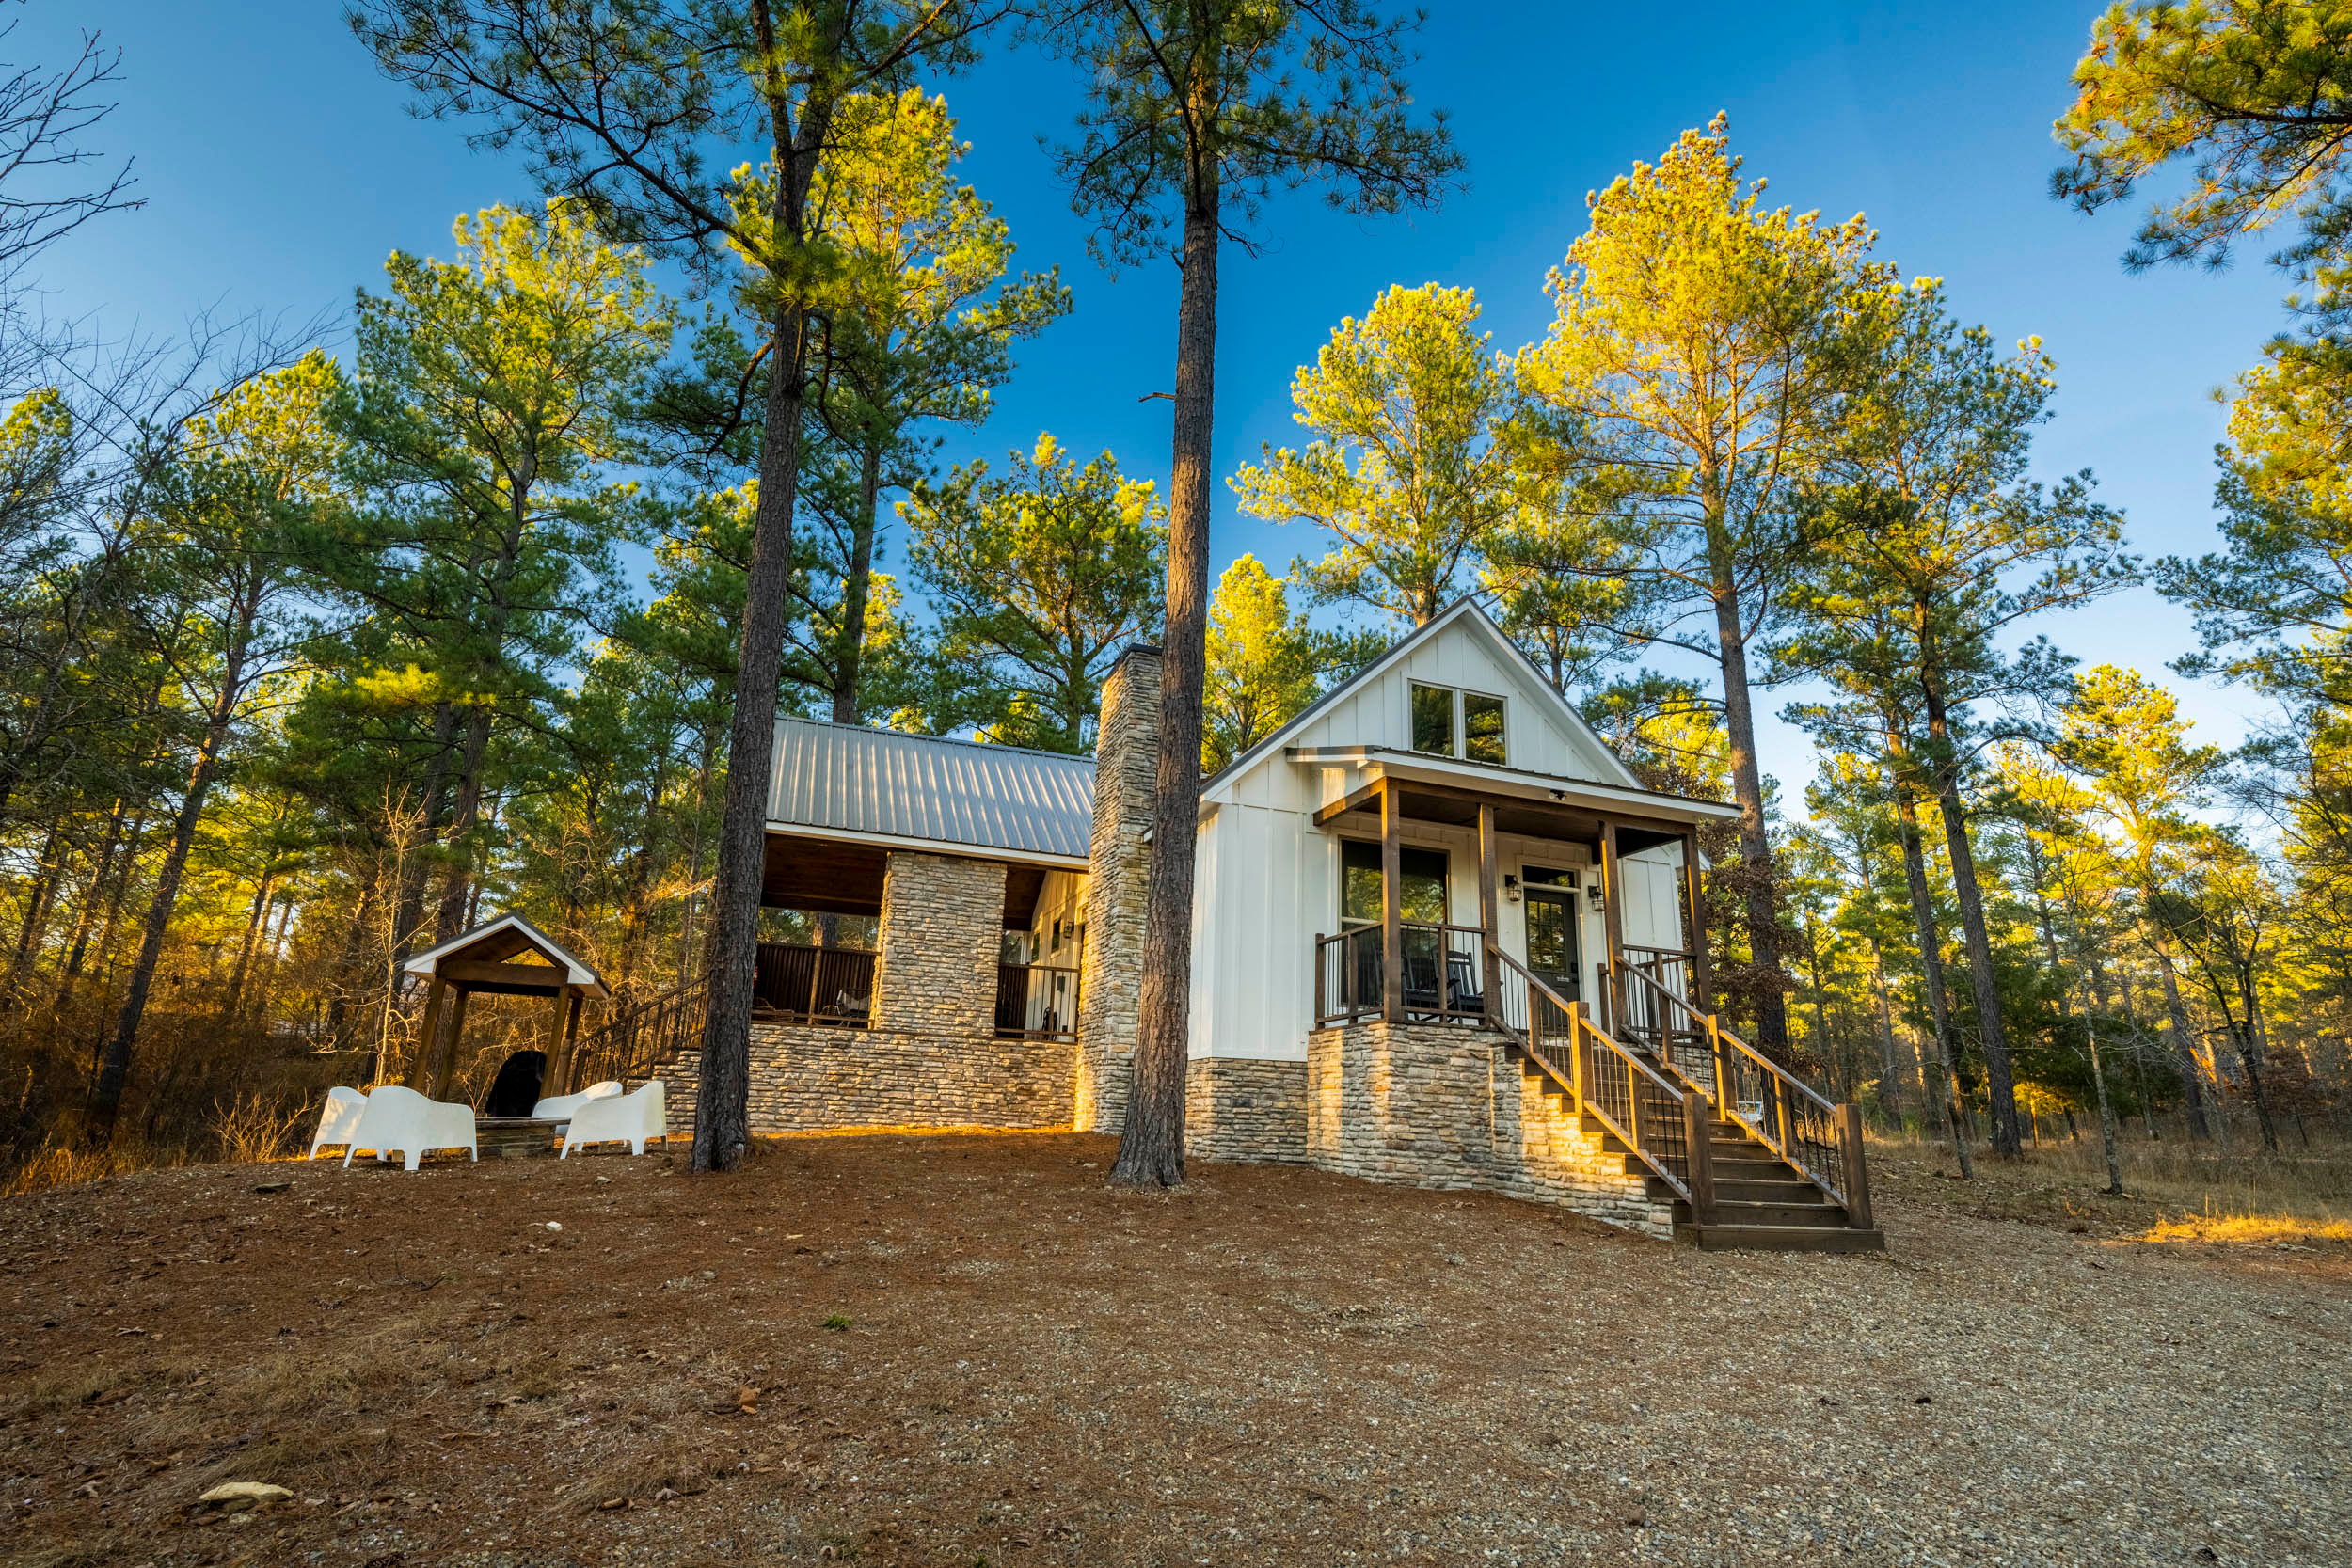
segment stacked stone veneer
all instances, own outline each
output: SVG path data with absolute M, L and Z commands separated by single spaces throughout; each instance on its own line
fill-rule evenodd
M 1200 1057 L 1186 1064 L 1186 1156 L 1215 1162 L 1307 1164 L 1308 1070 L 1306 1062 Z
M 1150 830 L 1156 786 L 1162 657 L 1156 648 L 1134 647 L 1123 653 L 1104 683 L 1097 737 L 1096 784 L 1085 906 L 1086 933 L 1080 981 L 1079 1046 L 1074 1090 L 1075 1126 L 1113 1133 L 1122 1129 L 1137 1027 L 1146 922 Z
M 753 1132 L 780 1132 L 871 1128 L 990 1127 L 1026 1130 L 1071 1125 L 1076 1049 L 1073 1042 L 994 1038 L 994 1011 L 1007 872 L 1002 863 L 913 852 L 893 852 L 885 873 L 872 1022 L 866 1029 L 755 1022 L 751 1028 L 749 1111 Z M 691 1133 L 700 1054 L 690 1051 L 662 1067 L 669 1123 L 680 1134 Z
M 756 1133 L 870 1128 L 993 1128 L 1029 1130 L 1067 1128 L 1071 1123 L 1074 1046 L 1066 1041 L 1008 1040 L 755 1022 L 751 1038 L 750 1124 Z M 673 1130 L 691 1134 L 698 1053 L 689 1053 L 664 1067 L 665 1102 Z
M 888 857 L 880 919 L 880 946 L 872 1022 L 875 1031 L 987 1037 L 993 1035 L 1007 871 L 1002 863 L 919 853 L 893 852 Z
M 1663 1240 L 1672 1238 L 1669 1205 L 1649 1196 L 1645 1179 L 1627 1173 L 1625 1154 L 1606 1151 L 1600 1133 L 1543 1091 L 1542 1080 L 1528 1076 L 1502 1036 L 1486 1029 L 1372 1022 L 1313 1032 L 1309 1039 L 1305 1132 L 1309 1164 L 1338 1173 L 1413 1187 L 1486 1190 L 1565 1208 Z

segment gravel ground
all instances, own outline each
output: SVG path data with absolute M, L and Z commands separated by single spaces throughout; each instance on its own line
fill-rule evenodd
M 1302 1170 L 1210 1165 L 1179 1196 L 1106 1191 L 1107 1140 L 1032 1135 L 800 1140 L 773 1146 L 738 1179 L 692 1180 L 656 1156 L 439 1165 L 419 1173 L 278 1164 L 160 1172 L 0 1203 L 0 1560 L 9 1563 L 427 1565 L 868 1563 L 894 1565 L 1498 1563 L 2346 1564 L 2352 1558 L 2345 1415 L 2352 1246 L 2156 1247 L 2130 1240 L 2142 1216 L 2045 1201 L 2029 1220 L 1984 1217 L 1982 1198 L 1893 1153 L 1878 1168 L 1885 1257 L 1699 1255 L 1496 1197 L 1390 1190 Z M 235 1515 L 197 1500 L 225 1480 L 283 1484 L 288 1501 Z

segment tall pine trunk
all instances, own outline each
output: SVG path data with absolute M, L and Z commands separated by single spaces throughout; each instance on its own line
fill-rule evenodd
M 1205 658 L 1220 194 L 1212 169 L 1187 192 L 1176 363 L 1163 679 L 1137 1030 L 1126 1115 L 1111 1180 L 1129 1185 L 1179 1185 L 1184 1179 L 1184 1084 L 1188 1057 L 1191 956 Z
M 1951 753 L 1954 738 L 1940 693 L 1930 684 L 1925 692 L 1930 738 L 1933 746 L 1937 799 L 1960 911 L 1986 1070 L 1992 1143 L 1996 1153 L 2008 1159 L 2021 1156 L 2023 1144 L 2015 1095 L 2013 1072 L 2000 1010 L 2000 998 L 1978 877 L 1959 784 L 1958 766 Z
M 102 1147 L 111 1138 L 149 994 L 191 847 L 228 734 L 238 706 L 256 608 L 248 597 L 223 665 L 220 683 L 174 824 L 173 834 L 150 899 L 139 947 L 117 1024 L 103 1053 L 96 1083 L 88 1101 L 90 1144 Z
M 735 1170 L 748 1148 L 749 1052 L 766 824 L 791 554 L 791 530 L 804 397 L 805 312 L 789 303 L 778 311 L 764 420 L 759 483 L 723 808 L 707 931 L 709 980 L 699 1074 L 692 1167 L 697 1172 Z
M 2168 1031 L 2176 1063 L 2183 1080 L 2185 1107 L 2192 1137 L 2201 1141 L 2214 1136 L 2207 1116 L 2203 1090 L 2205 1075 L 2191 1045 L 2188 1022 L 2170 954 L 2159 940 L 2154 945 L 2168 1012 Z
M 1923 845 L 1914 796 L 1899 786 L 1897 793 L 1899 836 L 1902 850 L 1908 889 L 1920 951 L 1923 985 L 1929 1004 L 1935 1046 L 1931 1083 L 1926 1085 L 1931 1116 L 1940 1112 L 1947 1122 L 1962 1177 L 1973 1178 L 1973 1166 L 1957 1095 L 1951 1026 L 1936 917 L 1925 866 Z
M 859 692 L 862 677 L 864 623 L 870 595 L 871 573 L 877 528 L 882 449 L 880 439 L 867 433 L 861 455 L 859 511 L 853 525 L 851 551 L 844 584 L 843 607 L 835 657 L 832 718 L 835 723 L 855 724 L 861 721 Z
M 1710 521 L 1708 549 L 1724 705 L 1724 720 L 1735 800 L 1740 812 L 1740 833 L 1744 904 L 1749 930 L 1751 967 L 1761 978 L 1753 994 L 1756 1012 L 1756 1045 L 1768 1057 L 1785 1065 L 1791 1062 L 1785 998 L 1779 987 L 1778 926 L 1774 896 L 1774 873 L 1756 750 L 1744 626 L 1734 564 L 1720 528 Z

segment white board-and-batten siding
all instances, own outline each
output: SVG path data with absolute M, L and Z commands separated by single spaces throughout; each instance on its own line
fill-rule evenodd
M 1314 939 L 1339 931 L 1340 847 L 1343 838 L 1378 838 L 1376 816 L 1353 812 L 1319 829 L 1312 816 L 1323 804 L 1343 795 L 1356 770 L 1292 761 L 1293 748 L 1410 748 L 1409 686 L 1420 683 L 1504 698 L 1506 766 L 1549 776 L 1624 786 L 1633 778 L 1587 729 L 1561 714 L 1556 699 L 1480 617 L 1456 616 L 1306 718 L 1295 729 L 1211 784 L 1196 866 L 1191 1055 L 1303 1061 L 1312 1025 Z M 1620 916 L 1629 944 L 1680 947 L 1679 845 L 1667 845 L 1626 860 Z M 1449 921 L 1466 927 L 1479 924 L 1479 857 L 1475 831 L 1407 819 L 1399 826 L 1404 844 L 1447 851 Z M 1535 865 L 1590 874 L 1590 849 L 1582 845 L 1503 835 L 1498 839 L 1498 876 Z M 1605 947 L 1604 919 L 1579 898 L 1585 997 L 1596 994 L 1598 956 Z M 1524 956 L 1524 905 L 1502 900 L 1497 909 L 1504 950 Z

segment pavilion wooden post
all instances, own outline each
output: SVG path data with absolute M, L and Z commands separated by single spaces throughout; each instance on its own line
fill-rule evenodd
M 1607 1029 L 1616 1036 L 1622 1028 L 1622 968 L 1621 869 L 1619 864 L 1617 823 L 1613 819 L 1605 817 L 1598 820 L 1607 960 L 1602 994 L 1607 1005 Z
M 541 1098 L 548 1098 L 570 1093 L 578 1029 L 583 998 L 576 989 L 566 986 L 555 997 L 561 1021 L 556 1047 L 550 1056 L 542 1085 Z
M 459 1042 L 463 1033 L 471 989 L 461 982 L 453 985 L 454 996 L 451 1011 L 450 1025 L 435 1059 L 435 1068 L 431 1086 L 424 1091 L 430 1099 L 442 1099 L 455 1080 Z
M 1383 886 L 1383 987 L 1382 1018 L 1392 1024 L 1402 1019 L 1404 1008 L 1401 886 L 1401 800 L 1394 780 L 1382 779 L 1381 857 Z
M 1690 913 L 1689 941 L 1692 953 L 1692 979 L 1694 994 L 1689 999 L 1694 1010 L 1705 1015 L 1713 1011 L 1708 937 L 1702 895 L 1699 852 L 1694 830 L 1686 830 L 1682 836 L 1685 894 Z
M 437 972 L 429 983 L 428 997 L 405 1085 L 421 1093 L 427 1092 L 433 1055 L 436 1049 L 444 996 L 445 983 Z
M 1490 802 L 1481 801 L 1476 809 L 1480 861 L 1482 1013 L 1489 1026 L 1499 1022 L 1501 1014 L 1500 968 L 1494 953 L 1499 941 L 1498 861 L 1494 810 Z

